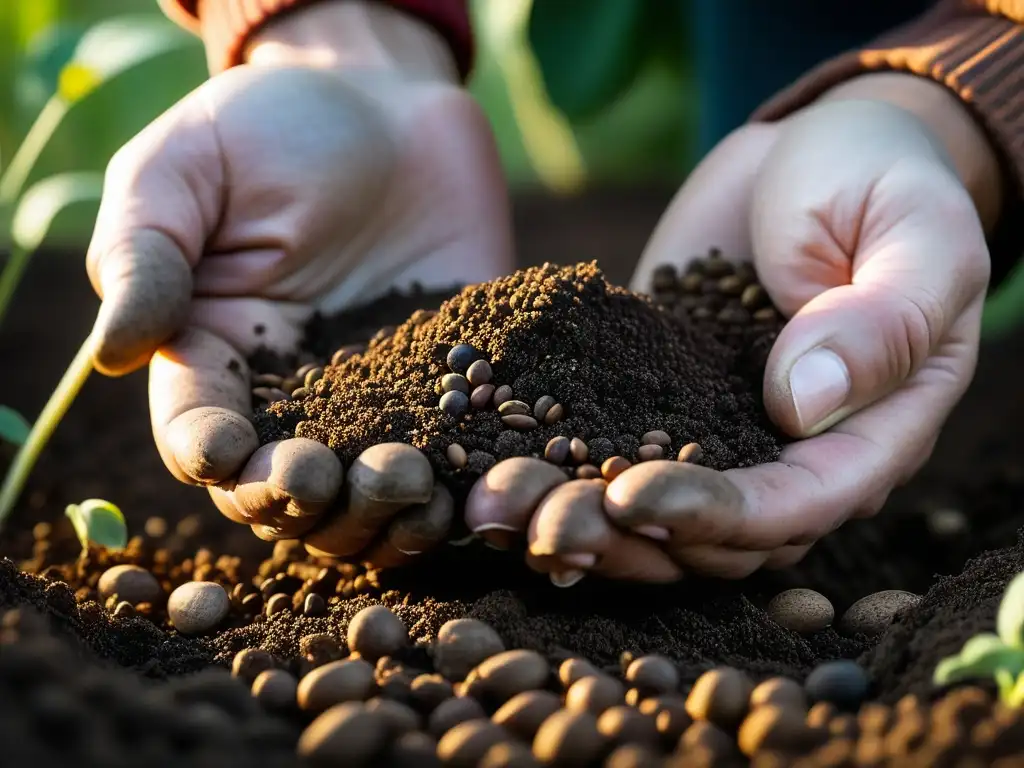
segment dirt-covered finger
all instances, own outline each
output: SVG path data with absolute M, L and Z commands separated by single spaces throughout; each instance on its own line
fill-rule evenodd
M 560 559 L 574 555 L 589 555 L 595 557 L 606 550 L 612 535 L 612 525 L 603 509 L 603 501 L 606 484 L 602 479 L 588 480 L 581 479 L 568 482 L 557 486 L 541 500 L 529 523 L 527 537 L 530 553 L 537 556 L 554 556 Z
M 517 537 L 525 533 L 537 506 L 551 490 L 569 479 L 561 469 L 548 462 L 530 457 L 515 457 L 500 462 L 493 467 L 475 483 L 468 496 L 465 509 L 466 523 L 472 531 L 499 547 L 508 548 Z
M 307 531 L 319 516 L 335 501 L 342 487 L 344 472 L 341 462 L 331 449 L 318 442 L 305 438 L 291 438 L 262 446 L 253 454 L 239 476 L 233 492 L 235 502 L 243 515 L 251 522 L 290 530 L 295 527 L 288 519 L 302 519 L 301 533 Z

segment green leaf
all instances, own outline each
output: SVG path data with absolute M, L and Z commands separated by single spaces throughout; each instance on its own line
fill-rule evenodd
M 23 416 L 15 410 L 7 406 L 0 405 L 0 439 L 10 444 L 19 445 L 24 443 L 30 432 L 31 426 Z
M 75 172 L 55 175 L 36 183 L 23 194 L 14 213 L 12 224 L 12 237 L 15 244 L 29 253 L 35 251 L 45 239 L 55 218 L 62 210 L 76 203 L 97 201 L 101 198 L 103 186 L 103 174 L 96 172 Z
M 1017 648 L 1024 648 L 1024 573 L 1020 573 L 1010 582 L 1005 591 L 999 609 L 997 619 L 997 633 L 1005 644 Z
M 958 655 L 946 658 L 937 665 L 933 679 L 936 685 L 944 685 L 961 680 L 994 676 L 1001 670 L 1015 676 L 1024 671 L 1024 650 L 1007 646 L 996 634 L 984 633 L 976 636 L 967 641 Z
M 68 505 L 64 514 L 70 519 L 84 550 L 88 548 L 90 543 L 112 549 L 123 549 L 127 544 L 127 526 L 123 515 L 119 508 L 110 502 L 100 499 L 89 499 L 79 504 Z

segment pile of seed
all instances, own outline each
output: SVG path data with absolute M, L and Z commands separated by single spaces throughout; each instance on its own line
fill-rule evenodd
M 380 442 L 405 441 L 423 450 L 439 477 L 461 498 L 478 476 L 497 461 L 515 456 L 542 456 L 553 437 L 576 438 L 587 444 L 589 462 L 597 468 L 614 455 L 633 462 L 655 453 L 655 448 L 640 450 L 642 436 L 656 431 L 662 453 L 673 455 L 693 443 L 699 444 L 705 465 L 718 469 L 767 462 L 777 458 L 781 438 L 760 408 L 761 370 L 751 366 L 749 351 L 704 334 L 690 314 L 670 311 L 641 296 L 610 285 L 594 264 L 569 267 L 546 265 L 466 289 L 434 311 L 418 311 L 405 323 L 377 334 L 362 352 L 349 347 L 337 350 L 326 367 L 314 365 L 290 376 L 271 403 L 257 407 L 256 424 L 263 443 L 298 435 L 333 447 L 347 467 L 361 451 Z M 447 358 L 455 348 L 469 350 L 463 370 L 452 369 Z M 299 372 L 305 377 L 290 397 L 281 397 L 290 385 L 299 383 Z M 468 380 L 469 365 L 481 361 L 474 374 L 477 385 Z M 706 259 L 716 275 L 721 258 Z M 470 399 L 478 391 L 476 408 Z

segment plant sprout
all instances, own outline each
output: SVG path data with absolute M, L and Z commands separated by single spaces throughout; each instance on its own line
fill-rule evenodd
M 1024 571 L 1010 582 L 1003 596 L 998 612 L 996 633 L 980 633 L 965 643 L 959 654 L 942 660 L 937 666 L 934 675 L 934 684 L 945 685 L 963 680 L 991 677 L 997 682 L 1001 700 L 1008 706 L 1019 709 L 1024 703 Z
M 77 504 L 71 504 L 66 507 L 65 513 L 71 522 L 84 552 L 88 551 L 90 544 L 112 549 L 123 549 L 127 544 L 127 526 L 121 510 L 115 505 L 108 501 L 100 499 L 89 499 Z

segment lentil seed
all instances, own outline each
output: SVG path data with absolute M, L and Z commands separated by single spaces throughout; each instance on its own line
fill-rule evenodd
M 316 366 L 307 373 L 303 380 L 304 388 L 311 389 L 313 385 L 323 377 L 324 373 L 324 369 L 320 366 Z
M 440 409 L 454 419 L 459 419 L 467 413 L 469 409 L 469 397 L 463 392 L 456 390 L 447 392 L 440 398 L 439 405 Z
M 469 383 L 475 387 L 490 383 L 493 376 L 493 372 L 490 364 L 487 360 L 481 359 L 472 363 L 467 370 L 465 376 Z
M 524 431 L 532 430 L 538 427 L 537 421 L 532 416 L 517 414 L 503 415 L 501 420 L 505 425 L 517 430 Z
M 580 479 L 598 479 L 602 477 L 601 469 L 594 465 L 590 464 L 585 464 L 580 466 L 576 469 L 575 476 Z
M 466 377 L 460 374 L 454 373 L 448 373 L 443 376 L 441 380 L 441 388 L 443 393 L 458 391 L 469 395 L 471 388 L 470 383 Z
M 575 437 L 570 440 L 570 454 L 574 462 L 578 464 L 584 463 L 587 459 L 589 455 L 589 449 L 585 442 L 579 438 Z
M 446 450 L 446 457 L 449 463 L 456 469 L 461 469 L 466 466 L 468 457 L 464 448 L 457 443 L 451 443 Z
M 621 456 L 612 456 L 602 463 L 600 470 L 600 475 L 610 483 L 632 465 L 629 460 Z
M 518 415 L 531 415 L 531 410 L 528 404 L 519 400 L 508 400 L 498 406 L 498 412 L 501 416 Z
M 657 445 L 667 447 L 671 445 L 671 438 L 668 433 L 662 430 L 652 430 L 645 433 L 640 439 L 641 445 Z
M 556 403 L 556 399 L 549 395 L 543 395 L 535 402 L 533 409 L 533 416 L 538 422 L 543 421 L 548 412 Z
M 660 445 L 652 444 L 640 445 L 637 451 L 637 459 L 642 462 L 662 459 L 664 456 L 664 448 Z
M 678 453 L 677 460 L 681 462 L 689 462 L 695 464 L 699 464 L 703 457 L 703 452 L 701 446 L 694 441 L 683 446 Z
M 449 352 L 446 358 L 446 362 L 450 370 L 459 374 L 465 374 L 469 367 L 478 360 L 484 359 L 484 355 L 482 352 L 471 345 L 463 343 L 455 345 Z
M 490 384 L 484 384 L 475 387 L 470 395 L 470 403 L 472 408 L 476 410 L 484 410 L 491 404 L 495 389 L 494 385 Z
M 508 385 L 501 385 L 494 391 L 492 399 L 494 407 L 500 408 L 502 404 L 506 403 L 514 398 L 513 389 Z
M 564 416 L 564 407 L 559 403 L 555 403 L 547 412 L 544 417 L 544 423 L 550 426 L 562 420 Z
M 570 440 L 564 436 L 558 436 L 550 439 L 545 448 L 544 455 L 545 459 L 554 464 L 559 465 L 563 464 L 569 456 L 570 448 Z

